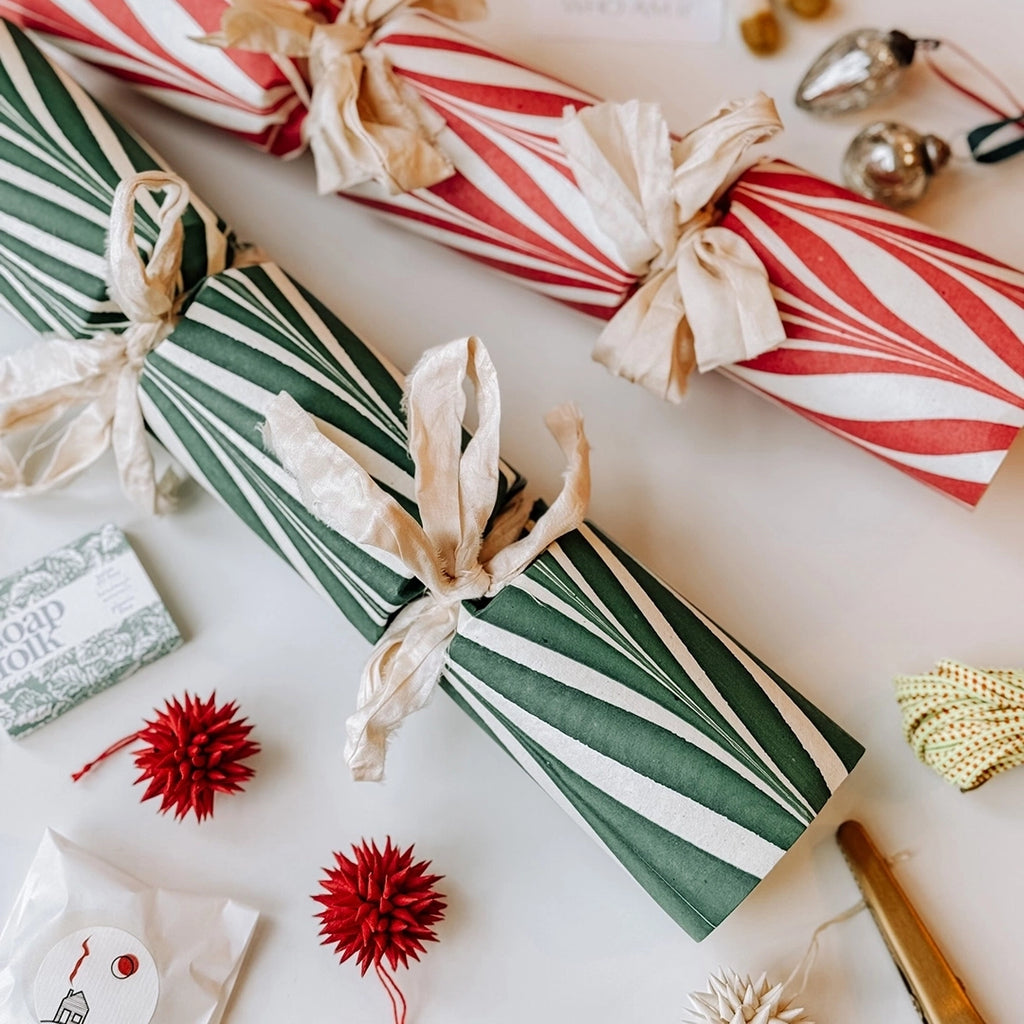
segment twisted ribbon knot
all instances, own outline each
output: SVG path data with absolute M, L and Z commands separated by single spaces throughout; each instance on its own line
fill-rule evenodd
M 37 494 L 62 484 L 94 462 L 109 447 L 113 447 L 124 492 L 146 511 L 163 513 L 173 508 L 174 473 L 169 473 L 157 482 L 138 396 L 139 380 L 146 355 L 172 330 L 182 293 L 180 272 L 184 234 L 181 220 L 191 200 L 187 183 L 169 172 L 147 171 L 120 182 L 113 198 L 108 250 L 109 294 L 132 322 L 123 333 L 104 332 L 85 340 L 56 338 L 20 351 L 0 361 L 0 493 L 11 496 Z M 147 263 L 143 262 L 135 236 L 135 207 L 140 190 L 163 192 L 164 197 L 157 215 L 158 235 Z M 33 430 L 22 458 L 16 457 L 7 441 L 11 434 Z M 214 262 L 226 260 L 226 244 L 223 253 L 213 256 Z
M 718 226 L 718 201 L 725 192 L 735 165 L 750 146 L 768 139 L 782 127 L 772 100 L 761 93 L 749 100 L 731 102 L 677 142 L 673 142 L 659 106 L 649 103 L 603 104 L 575 111 L 569 108 L 558 137 L 596 223 L 615 246 L 622 267 L 643 282 L 603 330 L 593 356 L 612 371 L 672 401 L 680 401 L 693 367 L 705 372 L 716 367 L 751 358 L 780 344 L 785 337 L 765 268 L 749 244 L 736 233 Z
M 388 21 L 412 7 L 456 20 L 468 20 L 485 16 L 486 0 L 346 0 L 332 23 L 311 4 L 297 0 L 230 0 L 219 32 L 202 38 L 201 42 L 291 58 L 309 58 L 309 92 L 302 81 L 293 82 L 308 109 L 301 132 L 315 159 L 318 189 L 321 194 L 347 189 L 374 180 L 393 194 L 435 184 L 454 174 L 453 164 L 435 142 L 446 122 L 394 73 L 385 53 L 373 43 L 378 30 Z
M 373 650 L 361 678 L 356 712 L 347 720 L 346 758 L 356 780 L 382 778 L 387 740 L 403 719 L 426 704 L 443 671 L 448 646 L 456 632 L 463 602 L 495 596 L 553 542 L 582 523 L 590 493 L 589 450 L 579 413 L 565 405 L 548 414 L 547 424 L 569 462 L 560 494 L 524 536 L 532 509 L 521 493 L 493 517 L 500 477 L 498 442 L 500 407 L 496 371 L 482 343 L 472 337 L 428 350 L 407 379 L 406 390 L 410 454 L 415 468 L 414 487 L 421 523 L 385 492 L 349 454 L 321 433 L 316 423 L 287 393 L 277 396 L 267 408 L 265 438 L 285 468 L 297 481 L 302 499 L 313 514 L 348 539 L 395 557 L 425 585 L 426 593 L 399 611 Z M 479 427 L 463 448 L 463 420 L 467 404 L 462 382 L 468 377 L 475 386 Z

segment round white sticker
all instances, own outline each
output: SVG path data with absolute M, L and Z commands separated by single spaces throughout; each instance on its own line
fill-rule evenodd
M 131 934 L 116 928 L 100 926 L 79 930 L 58 942 L 45 957 L 36 978 L 34 993 L 36 1012 L 41 1024 L 150 1024 L 159 999 L 159 976 L 154 960 L 143 944 Z

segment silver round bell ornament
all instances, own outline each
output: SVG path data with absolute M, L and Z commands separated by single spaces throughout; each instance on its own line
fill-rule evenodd
M 907 126 L 892 122 L 877 122 L 862 130 L 851 142 L 842 160 L 842 176 L 847 187 L 859 194 L 893 208 L 901 208 L 911 205 L 923 197 L 933 176 L 950 160 L 950 149 L 947 143 L 932 134 L 922 135 Z
M 815 114 L 831 116 L 860 110 L 893 92 L 898 86 L 914 57 L 916 42 L 904 33 L 897 30 L 887 32 L 875 29 L 859 29 L 844 35 L 824 51 L 812 64 L 798 86 L 795 99 L 797 107 Z

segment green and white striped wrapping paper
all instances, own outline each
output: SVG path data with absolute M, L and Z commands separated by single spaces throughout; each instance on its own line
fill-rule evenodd
M 108 299 L 104 247 L 114 192 L 120 180 L 140 171 L 166 168 L 158 157 L 103 110 L 82 88 L 49 61 L 20 30 L 6 22 L 0 22 L 0 303 L 39 333 L 83 339 L 104 330 L 122 330 L 128 325 L 122 312 Z M 224 251 L 227 228 L 202 202 L 194 201 L 183 219 L 185 237 L 182 276 L 186 292 L 201 281 Z M 157 236 L 156 215 L 163 195 L 140 195 L 137 222 L 139 252 L 148 257 Z
M 696 938 L 704 937 L 736 907 L 807 827 L 863 753 L 861 746 L 698 610 L 588 524 L 552 545 L 524 574 L 479 609 L 463 608 L 457 636 L 450 646 L 443 686 L 571 816 L 612 853 L 683 928 Z
M 859 745 L 684 600 L 589 526 L 564 537 L 491 601 L 464 608 L 446 667 L 444 687 L 530 774 L 612 853 L 687 931 L 701 938 L 726 916 L 794 842 L 861 755 Z M 387 555 L 349 543 L 303 508 L 295 485 L 263 445 L 260 429 L 267 400 L 285 389 L 387 490 L 416 515 L 399 373 L 273 263 L 218 273 L 198 286 L 173 333 L 146 357 L 140 394 L 148 427 L 182 462 L 371 639 L 378 637 L 396 611 L 422 592 L 422 585 Z M 18 259 L 40 302 L 21 315 L 42 330 L 63 329 L 70 308 L 93 310 L 76 321 L 85 335 L 97 312 L 116 319 L 116 312 L 83 299 L 78 261 L 48 247 L 52 235 L 25 230 L 18 236 L 0 234 L 0 266 Z M 19 35 L 0 36 L 7 88 L 25 89 L 66 124 L 97 108 L 58 77 Z M 18 193 L 0 189 L 0 216 L 6 225 L 20 208 Z M 0 137 L 0 164 L 31 151 Z M 144 151 L 101 115 L 95 115 L 127 150 Z M 522 481 L 506 468 L 498 507 Z M 52 165 L 40 154 L 37 166 L 20 156 L 45 181 Z M 88 252 L 103 253 L 94 243 L 99 220 L 91 214 Z M 87 142 L 81 160 L 92 160 L 96 144 Z
M 446 668 L 444 687 L 520 764 L 615 856 L 689 933 L 702 938 L 732 910 L 796 840 L 860 756 L 861 747 L 689 604 L 593 529 L 584 527 L 555 544 L 516 581 L 480 608 L 465 608 Z M 400 607 L 423 590 L 389 555 L 349 543 L 304 510 L 294 484 L 260 442 L 262 411 L 273 394 L 286 390 L 413 515 L 413 468 L 407 452 L 400 375 L 275 264 L 223 272 L 202 285 L 173 334 L 147 358 L 142 385 L 147 423 L 164 445 L 372 640 Z
M 415 517 L 413 466 L 408 453 L 401 374 L 274 264 L 266 263 L 213 276 L 200 288 L 172 335 L 147 357 L 142 382 L 144 416 L 150 428 L 192 475 L 218 496 L 322 594 L 337 605 L 367 639 L 376 640 L 399 608 L 422 593 L 423 587 L 400 562 L 384 553 L 352 544 L 317 520 L 300 502 L 297 485 L 265 449 L 259 433 L 267 402 L 284 390 L 320 422 L 322 430 L 349 453 Z M 513 471 L 504 466 L 497 508 L 523 483 Z
M 528 772 L 629 869 L 686 931 L 703 937 L 731 911 L 797 839 L 860 756 L 861 747 L 699 612 L 589 526 L 564 538 L 482 608 L 465 608 L 446 668 L 444 687 Z M 286 390 L 407 509 L 416 514 L 399 373 L 273 263 L 219 274 L 200 288 L 174 333 L 147 358 L 143 384 L 145 418 L 156 435 L 206 486 L 215 492 L 372 640 L 396 611 L 423 590 L 406 569 L 383 553 L 351 544 L 304 511 L 294 484 L 260 442 L 261 411 L 276 392 Z

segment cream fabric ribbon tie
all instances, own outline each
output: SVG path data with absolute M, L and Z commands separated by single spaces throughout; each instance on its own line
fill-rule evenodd
M 187 183 L 171 173 L 148 171 L 121 182 L 114 194 L 108 243 L 109 295 L 132 322 L 123 333 L 104 332 L 86 340 L 54 339 L 23 349 L 0 361 L 0 493 L 10 496 L 33 495 L 61 485 L 93 463 L 109 447 L 113 447 L 124 492 L 148 513 L 171 510 L 177 477 L 170 472 L 157 482 L 137 392 L 145 356 L 171 331 L 181 295 L 180 270 L 184 235 L 181 219 L 191 200 Z M 164 192 L 157 219 L 159 232 L 148 262 L 143 263 L 135 235 L 135 206 L 141 190 Z M 18 458 L 9 444 L 10 436 L 32 430 L 26 451 Z
M 590 493 L 589 450 L 578 411 L 567 405 L 550 412 L 546 422 L 569 462 L 560 494 L 524 536 L 532 509 L 521 495 L 503 509 L 484 535 L 497 499 L 500 474 L 498 443 L 500 404 L 495 368 L 480 340 L 469 338 L 428 350 L 407 379 L 406 394 L 410 453 L 415 467 L 414 488 L 421 524 L 378 485 L 352 457 L 322 434 L 315 421 L 287 394 L 278 395 L 267 408 L 265 439 L 286 470 L 297 479 L 303 501 L 317 517 L 351 541 L 381 550 L 399 559 L 426 586 L 426 594 L 401 610 L 373 649 L 360 681 L 357 709 L 347 722 L 346 758 L 356 780 L 378 780 L 383 776 L 387 739 L 404 718 L 427 703 L 442 673 L 448 645 L 455 634 L 462 602 L 494 596 L 562 535 L 581 525 Z M 476 388 L 478 428 L 462 450 L 463 419 L 467 405 L 462 383 L 467 376 Z
M 486 15 L 486 0 L 346 0 L 334 22 L 329 24 L 311 5 L 300 0 L 233 0 L 223 14 L 220 32 L 201 38 L 202 42 L 289 58 L 308 58 L 310 89 L 304 98 L 309 109 L 301 131 L 316 163 L 318 191 L 323 194 L 344 190 L 372 180 L 394 194 L 436 184 L 454 174 L 452 163 L 434 141 L 446 125 L 443 118 L 424 102 L 415 89 L 395 75 L 384 52 L 372 42 L 383 23 L 410 9 L 426 10 L 453 20 L 471 20 Z M 304 83 L 297 83 L 301 96 L 305 93 Z
M 772 101 L 762 93 L 748 100 L 731 102 L 677 142 L 673 142 L 659 106 L 649 103 L 602 104 L 576 111 L 569 108 L 558 137 L 598 227 L 613 243 L 622 266 L 643 282 L 603 330 L 593 357 L 616 373 L 669 400 L 679 402 L 695 365 L 701 372 L 754 357 L 782 343 L 785 335 L 764 266 L 749 244 L 736 233 L 716 225 L 716 201 L 725 193 L 735 166 L 750 146 L 771 138 L 782 126 Z

